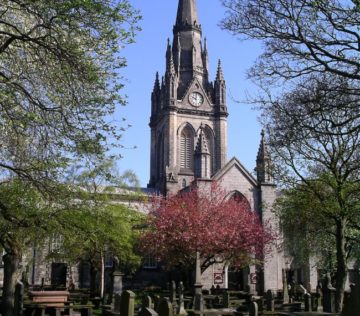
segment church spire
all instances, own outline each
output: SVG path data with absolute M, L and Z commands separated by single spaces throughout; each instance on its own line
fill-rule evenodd
M 194 0 L 179 0 L 176 22 L 175 28 L 176 27 L 180 29 L 180 28 L 187 27 L 191 26 L 199 28 L 198 16 L 197 14 L 196 1 Z
M 207 70 L 204 66 L 203 57 L 203 52 L 201 42 L 202 36 L 201 27 L 199 22 L 195 0 L 179 0 L 176 21 L 173 30 L 174 37 L 173 42 L 173 55 L 175 68 L 179 77 L 178 95 L 180 99 L 184 96 L 190 84 L 196 76 L 202 85 L 204 90 L 206 90 L 208 85 L 208 75 Z
M 268 151 L 267 144 L 265 138 L 265 132 L 266 131 L 262 130 L 261 135 L 261 139 L 259 148 L 257 156 L 256 165 L 257 179 L 260 185 L 261 184 L 273 184 L 272 169 L 271 157 Z

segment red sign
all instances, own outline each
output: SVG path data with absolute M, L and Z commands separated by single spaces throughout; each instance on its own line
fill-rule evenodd
M 224 283 L 224 278 L 223 273 L 214 273 L 214 284 L 220 284 Z
M 257 282 L 257 277 L 256 273 L 251 273 L 250 276 L 250 280 L 251 284 L 256 284 Z

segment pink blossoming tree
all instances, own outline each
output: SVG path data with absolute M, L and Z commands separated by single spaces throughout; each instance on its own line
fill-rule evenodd
M 273 235 L 270 230 L 265 228 L 257 214 L 252 211 L 248 202 L 244 197 L 238 195 L 230 198 L 226 196 L 226 192 L 221 189 L 219 185 L 215 184 L 205 190 L 194 188 L 188 192 L 182 192 L 166 198 L 153 197 L 149 205 L 148 229 L 142 236 L 140 244 L 143 252 L 154 255 L 169 268 L 179 267 L 191 269 L 194 265 L 197 251 L 202 258 L 201 267 L 203 271 L 216 262 L 221 262 L 240 267 L 248 265 L 251 261 L 263 258 L 266 247 L 273 239 Z

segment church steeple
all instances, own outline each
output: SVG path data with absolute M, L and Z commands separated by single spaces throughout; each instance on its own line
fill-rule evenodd
M 176 22 L 176 23 L 175 27 L 180 29 L 185 27 L 192 26 L 200 27 L 199 25 L 197 11 L 196 5 L 196 1 L 194 0 L 179 0 Z
M 182 98 L 193 78 L 197 77 L 205 90 L 207 89 L 208 79 L 207 63 L 204 63 L 203 49 L 201 43 L 202 32 L 197 13 L 196 2 L 195 0 L 179 0 L 176 22 L 173 29 L 174 36 L 173 45 L 173 52 L 175 68 L 178 69 L 179 81 L 178 94 L 180 98 Z
M 227 129 L 226 88 L 224 78 L 220 63 L 214 84 L 209 81 L 209 57 L 207 41 L 202 38 L 202 31 L 197 12 L 196 0 L 178 0 L 178 8 L 175 23 L 173 29 L 173 41 L 168 40 L 166 47 L 166 70 L 164 75 L 161 79 L 157 76 L 152 97 L 153 109 L 150 122 L 151 132 L 151 173 L 149 186 L 159 190 L 164 194 L 168 192 L 176 192 L 185 183 L 189 184 L 196 179 L 203 179 L 208 180 L 227 163 Z
M 272 169 L 271 157 L 270 156 L 265 139 L 265 132 L 266 131 L 262 130 L 261 135 L 261 139 L 259 148 L 257 156 L 256 165 L 257 179 L 260 185 L 261 184 L 273 184 Z

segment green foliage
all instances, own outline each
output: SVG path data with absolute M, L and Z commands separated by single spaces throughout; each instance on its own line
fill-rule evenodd
M 55 219 L 60 208 L 51 201 L 46 200 L 42 194 L 34 187 L 30 183 L 22 181 L 19 178 L 0 184 L 0 243 L 7 253 L 12 253 L 21 254 L 30 244 L 39 243 L 45 238 L 49 236 L 49 232 L 57 225 Z
M 109 252 L 118 258 L 120 267 L 122 269 L 130 270 L 137 267 L 140 262 L 140 258 L 135 254 L 134 249 L 137 240 L 138 232 L 134 227 L 142 222 L 143 218 L 142 214 L 128 208 L 122 204 L 114 204 L 95 209 L 89 209 L 87 208 L 77 212 L 71 210 L 62 213 L 61 220 L 63 224 L 58 232 L 63 238 L 63 244 L 59 251 L 51 254 L 52 257 L 60 257 L 68 261 L 77 263 L 80 260 L 88 260 L 97 265 L 101 257 L 105 252 Z
M 336 267 L 336 221 L 345 216 L 351 218 L 345 230 L 345 237 L 347 257 L 354 259 L 360 259 L 359 254 L 359 249 L 360 233 L 358 225 L 360 223 L 359 210 L 360 203 L 357 199 L 353 208 L 341 208 L 335 196 L 331 183 L 330 175 L 324 173 L 318 180 L 314 180 L 306 184 L 299 185 L 295 188 L 284 190 L 282 195 L 277 201 L 275 205 L 276 212 L 279 217 L 282 229 L 286 236 L 285 240 L 287 249 L 291 250 L 290 255 L 295 256 L 297 261 L 304 263 L 308 261 L 309 257 L 314 255 L 319 259 L 318 268 L 330 271 Z M 342 194 L 346 194 L 349 188 L 346 188 Z M 352 191 L 356 185 L 352 185 Z
M 125 44 L 133 43 L 139 15 L 126 0 L 111 1 L 107 0 L 61 0 L 57 1 L 3 0 L 0 5 L 0 129 L 2 137 L 0 141 L 0 176 L 4 178 L 15 174 L 19 177 L 25 178 L 46 189 L 45 180 L 60 180 L 64 169 L 68 167 L 73 158 L 96 157 L 102 158 L 109 145 L 118 145 L 122 132 L 126 127 L 109 123 L 105 118 L 112 114 L 118 104 L 124 105 L 126 101 L 120 92 L 122 88 L 120 69 L 127 64 L 120 53 Z

